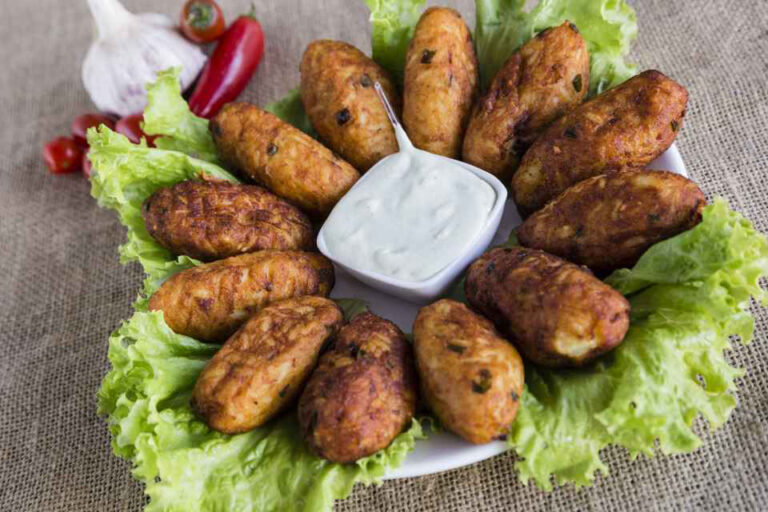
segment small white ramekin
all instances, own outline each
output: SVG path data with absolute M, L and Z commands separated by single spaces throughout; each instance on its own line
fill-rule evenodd
M 405 281 L 381 274 L 345 265 L 327 246 L 324 235 L 325 225 L 320 229 L 317 239 L 317 246 L 320 252 L 335 263 L 335 265 L 369 286 L 412 302 L 423 302 L 434 298 L 443 293 L 468 265 L 482 254 L 492 240 L 501 220 L 507 195 L 507 189 L 496 177 L 476 167 L 466 163 L 440 156 L 439 157 L 452 164 L 457 164 L 492 186 L 496 196 L 492 209 L 483 227 L 461 253 L 448 265 L 428 279 L 420 281 Z M 377 172 L 387 172 L 386 163 L 394 154 L 381 160 L 363 175 L 349 192 Z M 425 190 L 425 195 L 430 192 Z

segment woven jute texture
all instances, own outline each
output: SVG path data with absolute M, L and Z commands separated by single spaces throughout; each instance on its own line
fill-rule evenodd
M 106 424 L 96 414 L 96 391 L 107 368 L 107 335 L 131 314 L 131 303 L 142 281 L 140 268 L 119 266 L 116 249 L 125 236 L 113 212 L 99 209 L 90 197 L 88 182 L 78 176 L 54 177 L 45 172 L 40 156 L 43 143 L 54 135 L 67 133 L 72 116 L 93 109 L 80 81 L 80 65 L 91 39 L 91 26 L 85 0 L 3 0 L 0 88 L 0 264 L 0 509 L 9 511 L 140 510 L 145 503 L 140 484 L 131 478 L 129 464 L 112 456 Z M 606 450 L 611 473 L 586 490 L 566 486 L 549 493 L 518 483 L 511 453 L 466 468 L 419 478 L 387 482 L 379 487 L 357 487 L 350 498 L 337 504 L 338 511 L 465 510 L 768 510 L 768 310 L 756 309 L 757 337 L 749 347 L 736 346 L 729 357 L 748 372 L 739 382 L 739 405 L 729 422 L 716 433 L 701 429 L 704 445 L 692 455 L 630 459 L 624 450 Z M 634 0 L 641 30 L 632 57 L 644 68 L 658 68 L 683 83 L 692 93 L 688 114 L 678 144 L 691 174 L 709 195 L 721 194 L 766 233 L 768 226 L 768 6 L 765 1 Z M 267 36 L 265 59 L 244 98 L 263 105 L 298 84 L 298 63 L 305 44 L 318 37 L 346 40 L 369 52 L 368 14 L 362 0 L 262 0 L 256 5 Z M 134 11 L 160 11 L 176 16 L 182 0 L 138 0 L 125 2 Z M 221 1 L 230 20 L 248 7 L 246 0 Z M 473 22 L 471 1 L 456 5 Z

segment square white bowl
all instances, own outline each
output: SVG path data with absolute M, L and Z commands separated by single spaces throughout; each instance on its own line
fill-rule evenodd
M 324 235 L 326 224 L 320 229 L 317 239 L 317 247 L 321 253 L 358 280 L 384 292 L 412 302 L 422 302 L 430 300 L 442 294 L 467 266 L 484 252 L 494 236 L 501 220 L 507 195 L 507 189 L 495 176 L 469 164 L 437 155 L 432 155 L 449 163 L 460 166 L 484 181 L 492 187 L 496 196 L 493 206 L 483 227 L 466 247 L 451 263 L 429 278 L 421 281 L 406 281 L 375 272 L 356 268 L 344 264 L 327 246 Z M 387 172 L 386 163 L 395 155 L 390 155 L 380 161 L 364 174 L 352 188 L 350 192 L 376 172 Z

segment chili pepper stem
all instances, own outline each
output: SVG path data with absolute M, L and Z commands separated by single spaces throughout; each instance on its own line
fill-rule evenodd
M 247 17 L 249 17 L 253 19 L 257 19 L 256 12 L 256 6 L 255 2 L 250 4 L 251 5 L 250 9 L 247 14 L 244 15 Z

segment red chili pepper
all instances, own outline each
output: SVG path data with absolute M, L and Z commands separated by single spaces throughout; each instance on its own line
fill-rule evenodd
M 193 113 L 204 118 L 213 117 L 225 103 L 233 101 L 244 89 L 261 61 L 264 48 L 264 34 L 252 8 L 251 13 L 239 17 L 224 33 L 206 65 L 190 98 L 189 105 Z

